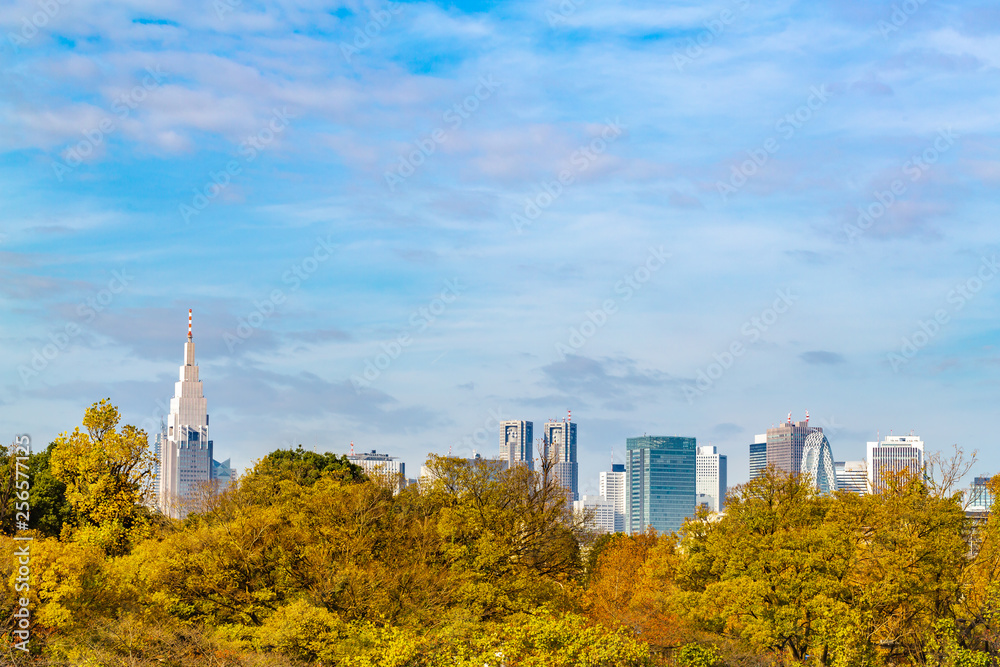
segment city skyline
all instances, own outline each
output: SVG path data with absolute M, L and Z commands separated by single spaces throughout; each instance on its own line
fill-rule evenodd
M 378 7 L 354 3 L 331 13 L 312 3 L 265 12 L 244 3 L 220 15 L 210 7 L 118 5 L 108 12 L 69 2 L 36 27 L 37 1 L 13 0 L 0 16 L 7 81 L 0 149 L 2 290 L 0 420 L 46 444 L 77 420 L 81 407 L 110 395 L 128 421 L 156 431 L 176 362 L 177 312 L 196 309 L 202 378 L 211 383 L 213 436 L 240 470 L 277 447 L 378 449 L 418 466 L 428 451 L 493 452 L 496 418 L 559 417 L 572 407 L 579 426 L 580 494 L 593 494 L 610 449 L 640 433 L 689 434 L 729 455 L 730 484 L 746 481 L 748 442 L 792 409 L 824 429 L 839 460 L 859 460 L 876 433 L 917 431 L 934 448 L 981 443 L 980 416 L 993 410 L 998 384 L 996 189 L 1000 62 L 993 45 L 994 9 L 985 3 L 925 4 L 902 25 L 892 24 L 892 2 L 820 2 L 737 10 L 721 32 L 709 30 L 735 3 L 632 3 L 618 11 L 592 3 L 399 3 L 365 46 L 353 44 Z M 1000 471 L 1000 452 L 984 448 L 974 474 Z

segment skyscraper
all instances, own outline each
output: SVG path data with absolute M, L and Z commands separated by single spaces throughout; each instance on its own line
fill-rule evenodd
M 696 439 L 688 437 L 643 436 L 627 439 L 627 480 L 628 508 L 627 533 L 641 533 L 649 526 L 662 533 L 678 530 L 685 519 L 694 515 L 696 499 Z
M 613 505 L 615 513 L 614 532 L 625 532 L 626 528 L 626 473 L 624 464 L 612 464 L 612 471 L 601 471 L 599 491 L 601 496 Z
M 710 510 L 716 512 L 721 512 L 724 506 L 727 483 L 727 456 L 719 454 L 715 446 L 698 447 L 696 462 L 696 491 L 699 496 L 705 496 Z
M 572 493 L 571 500 L 579 499 L 578 490 L 577 429 L 577 425 L 571 421 L 571 414 L 567 418 L 561 421 L 547 422 L 544 426 L 544 448 L 543 455 L 554 462 L 553 473 L 563 487 Z
M 912 435 L 906 436 L 887 436 L 879 442 L 867 442 L 868 492 L 876 493 L 885 490 L 885 477 L 887 473 L 898 474 L 905 470 L 909 471 L 913 475 L 922 475 L 924 460 L 924 444 L 920 437 Z
M 193 498 L 200 485 L 208 484 L 213 479 L 213 443 L 209 438 L 209 418 L 198 367 L 195 363 L 195 346 L 192 335 L 192 311 L 189 310 L 188 333 L 184 348 L 184 364 L 180 366 L 179 381 L 175 383 L 175 393 L 170 402 L 170 413 L 167 419 L 166 440 L 160 442 L 161 456 L 158 505 L 163 513 L 174 518 L 181 518 L 187 513 L 186 503 Z
M 966 503 L 966 511 L 979 513 L 991 511 L 995 498 L 991 484 L 992 478 L 987 476 L 977 476 L 972 483 Z
M 529 469 L 534 469 L 532 445 L 533 439 L 533 422 L 521 420 L 509 420 L 500 422 L 500 458 L 510 467 L 517 463 L 528 465 Z
M 837 488 L 835 467 L 830 442 L 822 432 L 816 431 L 806 437 L 803 449 L 801 469 L 801 473 L 809 475 L 816 489 L 825 494 L 833 493 Z
M 752 480 L 764 471 L 767 465 L 767 434 L 756 434 L 754 442 L 750 444 L 749 464 L 750 472 L 749 479 Z
M 799 473 L 802 465 L 802 455 L 805 441 L 809 434 L 816 432 L 822 432 L 822 428 L 808 426 L 808 412 L 805 421 L 793 422 L 789 413 L 787 423 L 775 428 L 768 428 L 766 436 L 766 463 L 789 473 Z
M 834 462 L 837 484 L 837 489 L 851 492 L 856 494 L 863 495 L 867 493 L 867 466 L 864 461 L 847 461 L 843 462 Z

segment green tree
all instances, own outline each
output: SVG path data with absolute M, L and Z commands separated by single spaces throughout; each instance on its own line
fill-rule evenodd
M 66 496 L 67 489 L 66 484 L 56 478 L 51 471 L 51 457 L 56 444 L 53 442 L 43 451 L 32 454 L 29 462 L 31 479 L 30 498 L 30 526 L 47 536 L 56 537 L 60 535 L 63 526 L 72 520 L 72 508 Z
M 112 555 L 125 553 L 131 544 L 147 535 L 150 529 L 150 512 L 143 504 L 151 500 L 154 458 L 149 451 L 147 433 L 131 425 L 125 425 L 118 429 L 120 418 L 119 410 L 110 403 L 110 399 L 103 399 L 86 410 L 83 421 L 84 433 L 77 426 L 72 433 L 63 433 L 54 442 L 50 457 L 52 477 L 66 485 L 66 497 L 72 509 L 78 539 L 96 544 Z

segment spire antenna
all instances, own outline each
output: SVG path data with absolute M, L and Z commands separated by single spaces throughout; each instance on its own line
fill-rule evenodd
M 189 309 L 189 313 L 188 330 L 187 336 L 188 340 L 192 340 L 192 329 L 193 309 Z

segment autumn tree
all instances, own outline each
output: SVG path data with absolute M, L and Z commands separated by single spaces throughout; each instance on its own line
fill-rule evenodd
M 111 555 L 125 553 L 130 545 L 147 534 L 150 523 L 149 510 L 143 505 L 151 500 L 154 458 L 149 451 L 146 433 L 129 424 L 118 428 L 120 417 L 118 409 L 110 403 L 110 399 L 103 399 L 86 410 L 83 421 L 84 433 L 77 426 L 72 433 L 63 433 L 54 441 L 50 461 L 53 478 L 66 485 L 66 497 L 71 507 L 77 538 L 100 546 Z

